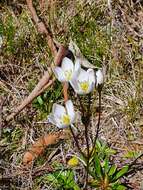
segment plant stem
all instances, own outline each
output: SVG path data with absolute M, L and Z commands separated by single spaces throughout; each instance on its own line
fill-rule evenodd
M 101 113 L 101 90 L 98 91 L 99 97 L 99 110 L 98 121 L 97 126 L 96 135 L 94 140 L 93 147 L 90 153 L 90 157 L 91 156 L 96 146 L 96 142 L 98 137 L 100 127 Z
M 64 101 L 66 102 L 68 99 L 68 84 L 69 83 L 65 82 L 63 84 L 63 89 Z
M 89 145 L 88 132 L 88 124 L 89 122 L 85 124 L 85 137 L 86 141 L 87 155 L 87 159 L 86 172 L 86 181 L 85 190 L 87 189 L 88 184 L 88 180 L 89 166 L 89 161 L 90 157 L 89 152 Z M 88 118 L 87 117 L 87 119 L 88 119 Z
M 89 167 L 90 153 L 89 147 L 90 149 L 89 144 L 88 128 L 89 126 L 91 113 L 90 112 L 91 98 L 91 94 L 89 94 L 88 97 L 88 105 L 87 109 L 86 116 L 84 119 L 85 133 L 86 144 L 87 152 L 87 159 L 86 174 L 86 181 L 85 190 L 86 190 L 88 185 L 88 181 Z
M 71 126 L 69 126 L 71 132 L 74 139 L 76 145 L 80 154 L 85 158 L 86 157 L 83 152 L 82 152 L 77 139 L 75 135 Z
M 89 156 L 87 159 L 86 174 L 86 184 L 84 189 L 87 190 L 88 184 L 88 180 L 89 168 Z

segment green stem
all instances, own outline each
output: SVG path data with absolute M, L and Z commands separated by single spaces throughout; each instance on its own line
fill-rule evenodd
M 87 190 L 88 184 L 88 180 L 89 168 L 89 156 L 87 159 L 86 174 L 86 184 L 84 189 Z

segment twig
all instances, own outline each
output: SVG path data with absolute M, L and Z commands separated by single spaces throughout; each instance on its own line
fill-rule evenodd
M 55 79 L 50 79 L 52 75 L 52 69 L 49 69 L 49 71 L 46 71 L 44 75 L 37 85 L 34 89 L 30 94 L 28 97 L 26 97 L 18 107 L 14 109 L 13 113 L 6 117 L 6 120 L 7 122 L 14 118 L 18 113 L 19 113 L 29 104 L 38 96 L 48 87 L 53 84 L 54 80 Z M 59 65 L 61 62 L 61 61 L 65 55 L 66 53 L 66 48 L 62 46 L 59 49 L 59 50 L 56 57 L 55 58 L 55 65 Z
M 45 34 L 46 36 L 47 42 L 48 40 L 48 45 L 52 53 L 55 58 L 54 63 L 56 64 L 54 65 L 59 65 L 64 57 L 65 57 L 66 53 L 66 48 L 62 46 L 59 46 L 59 48 L 58 53 L 55 44 L 52 38 L 52 36 L 49 30 L 50 29 L 47 29 L 44 23 L 38 18 L 37 14 L 33 5 L 33 1 L 31 0 L 26 0 L 27 4 L 28 7 L 31 14 L 32 18 L 36 25 L 38 30 L 41 34 Z M 7 122 L 11 120 L 13 118 L 20 112 L 29 104 L 38 96 L 48 87 L 55 81 L 53 80 L 49 81 L 51 77 L 52 73 L 52 69 L 50 67 L 49 71 L 45 72 L 44 76 L 42 78 L 34 89 L 28 97 L 24 99 L 24 101 L 14 110 L 12 114 L 9 115 L 6 119 Z
M 26 0 L 27 4 L 28 7 L 31 14 L 32 18 L 34 22 L 37 27 L 39 33 L 47 35 L 46 36 L 46 38 L 48 42 L 48 45 L 54 57 L 55 55 L 56 57 L 57 52 L 56 47 L 53 40 L 52 35 L 49 29 L 47 28 L 46 27 L 44 23 L 44 22 L 41 21 L 37 15 L 36 11 L 33 5 L 33 1 L 31 0 Z

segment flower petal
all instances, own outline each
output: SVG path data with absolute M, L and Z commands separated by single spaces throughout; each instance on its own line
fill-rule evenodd
M 103 73 L 101 69 L 99 69 L 96 73 L 96 86 L 97 86 L 103 83 L 104 81 L 104 77 Z
M 54 117 L 52 113 L 48 116 L 48 122 L 52 123 L 52 124 L 56 125 L 56 122 Z
M 95 84 L 94 82 L 93 82 L 89 84 L 89 88 L 87 92 L 88 93 L 92 92 L 94 90 Z
M 73 63 L 69 58 L 65 57 L 62 61 L 61 67 L 62 67 L 63 72 L 71 70 L 73 73 L 74 64 Z
M 59 128 L 65 128 L 66 126 L 61 122 L 61 118 L 60 120 L 57 116 L 55 119 L 56 123 L 56 126 Z
M 75 113 L 73 104 L 71 100 L 68 100 L 65 104 L 67 111 L 67 112 L 70 117 L 71 124 L 72 123 L 74 123 L 75 119 Z
M 80 72 L 81 67 L 80 60 L 78 57 L 75 62 L 74 69 L 73 73 L 72 80 L 75 80 L 78 76 Z
M 87 71 L 83 70 L 85 69 L 80 69 L 80 72 L 78 76 L 78 81 L 83 82 L 83 81 L 87 81 L 88 80 L 88 76 Z
M 65 108 L 61 105 L 55 103 L 53 106 L 52 111 L 53 116 L 54 114 L 55 119 L 60 118 L 65 114 L 66 114 L 66 112 Z
M 65 128 L 69 126 L 70 125 L 66 125 L 65 123 L 63 123 L 61 119 L 57 118 L 55 118 L 56 122 L 56 126 L 59 128 Z
M 61 82 L 62 82 L 66 81 L 63 70 L 59 67 L 55 67 L 53 70 L 54 73 L 57 79 Z
M 88 76 L 88 81 L 91 83 L 95 83 L 95 79 L 96 81 L 95 77 L 95 73 L 93 69 L 89 69 L 87 70 Z
M 70 84 L 76 93 L 77 93 L 79 89 L 78 82 L 78 81 L 74 79 L 75 80 L 70 81 Z
M 92 90 L 93 92 L 94 86 L 95 88 L 95 83 L 96 79 L 95 78 L 95 74 L 93 69 L 88 69 L 87 71 L 88 75 L 89 87 L 88 92 L 89 94 Z

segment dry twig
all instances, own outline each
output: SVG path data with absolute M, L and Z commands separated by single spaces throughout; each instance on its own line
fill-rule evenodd
M 52 38 L 51 34 L 42 21 L 40 21 L 35 10 L 33 6 L 32 0 L 27 0 L 27 4 L 29 9 L 31 13 L 32 18 L 37 27 L 38 31 L 42 34 L 45 34 L 47 39 L 48 45 L 55 59 L 54 60 L 55 65 L 59 65 L 60 64 L 62 60 L 65 56 L 67 52 L 65 47 L 61 45 L 59 46 L 58 53 L 56 47 L 56 46 Z M 28 97 L 26 97 L 18 107 L 14 109 L 13 113 L 9 115 L 6 119 L 7 122 L 11 120 L 13 118 L 19 113 L 29 104 L 38 96 L 54 82 L 54 79 L 51 79 L 52 73 L 52 68 L 49 69 L 49 70 L 45 72 L 43 77 L 42 78 Z
M 9 115 L 6 119 L 7 122 L 11 120 L 13 118 L 20 112 L 29 104 L 38 96 L 47 88 L 52 84 L 53 84 L 54 80 L 55 79 L 50 79 L 52 75 L 52 69 L 48 69 L 50 70 L 48 72 L 47 70 L 42 78 L 31 93 L 30 94 L 28 97 L 26 97 L 18 107 L 14 109 L 13 113 Z M 64 56 L 65 56 L 66 50 L 63 46 L 61 46 L 58 52 L 56 57 L 55 58 L 55 65 L 59 65 Z

